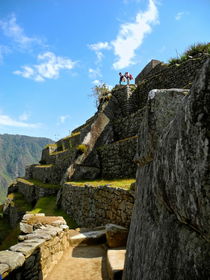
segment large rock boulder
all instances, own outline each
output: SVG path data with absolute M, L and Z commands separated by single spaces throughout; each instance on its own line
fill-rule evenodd
M 210 177 L 210 167 L 209 163 L 210 155 L 209 143 L 210 131 L 210 59 L 208 59 L 197 77 L 191 90 L 191 94 L 185 97 L 173 121 L 166 123 L 158 133 L 158 119 L 153 117 L 157 112 L 148 111 L 144 124 L 140 130 L 139 144 L 144 143 L 145 150 L 139 147 L 139 156 L 135 159 L 139 164 L 137 175 L 137 193 L 128 241 L 124 275 L 122 279 L 143 280 L 157 279 L 161 280 L 178 279 L 210 279 Z M 162 107 L 162 116 L 166 112 L 171 109 Z

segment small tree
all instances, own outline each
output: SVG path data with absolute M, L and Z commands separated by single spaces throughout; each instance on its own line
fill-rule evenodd
M 109 87 L 104 83 L 97 85 L 92 88 L 92 94 L 93 92 L 92 97 L 93 95 L 96 100 L 96 105 L 98 108 L 98 104 L 99 106 L 101 100 L 107 96 L 110 91 Z

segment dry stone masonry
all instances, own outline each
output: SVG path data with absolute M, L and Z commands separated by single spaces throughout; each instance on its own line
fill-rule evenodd
M 210 197 L 209 193 L 210 179 L 209 161 L 210 157 L 209 147 L 210 127 L 210 59 L 208 59 L 199 73 L 192 87 L 190 95 L 185 96 L 173 118 L 167 118 L 167 123 L 162 121 L 161 115 L 158 116 L 157 109 L 162 107 L 156 108 L 155 117 L 151 104 L 147 112 L 145 121 L 140 125 L 138 154 L 137 159 L 139 165 L 137 175 L 137 192 L 129 235 L 125 266 L 124 279 L 140 280 L 159 279 L 169 280 L 174 279 L 178 280 L 189 279 L 197 280 L 210 279 Z M 154 106 L 158 106 L 159 95 L 156 95 L 153 100 Z M 166 114 L 170 107 L 162 108 Z M 142 142 L 147 144 L 142 146 Z
M 25 215 L 21 224 L 21 229 L 23 234 L 19 236 L 20 242 L 9 249 L 5 251 L 0 251 L 0 275 L 2 275 L 5 280 L 20 280 L 18 279 L 32 280 L 45 279 L 54 266 L 59 260 L 62 257 L 63 253 L 70 245 L 69 240 L 68 226 L 62 217 L 45 217 L 44 214 L 30 214 Z
M 40 164 L 27 167 L 25 178 L 19 179 L 9 189 L 9 194 L 20 193 L 31 206 L 35 204 L 39 198 L 50 195 L 57 196 L 57 204 L 82 227 L 104 226 L 108 224 L 117 224 L 116 228 L 122 226 L 126 228 L 121 231 L 119 236 L 127 237 L 127 230 L 129 229 L 125 266 L 123 280 L 148 280 L 152 279 L 167 280 L 183 280 L 188 279 L 197 280 L 210 279 L 210 198 L 209 194 L 210 180 L 209 160 L 210 114 L 210 56 L 204 53 L 177 65 L 168 65 L 153 60 L 137 77 L 137 85 L 124 86 L 118 85 L 111 91 L 111 98 L 100 102 L 97 113 L 84 124 L 74 130 L 70 135 L 44 148 Z M 51 268 L 49 264 L 54 264 L 60 257 L 65 246 L 69 246 L 65 225 L 58 225 L 52 224 L 36 226 L 23 222 L 20 227 L 26 234 L 19 237 L 23 241 L 0 254 L 0 272 L 8 279 L 28 279 L 35 280 L 41 277 L 45 278 Z M 128 190 L 106 186 L 95 187 L 88 184 L 87 180 L 131 178 L 137 178 L 136 189 Z M 113 273 L 110 278 L 121 277 L 125 251 L 119 251 L 123 260 L 120 268 L 110 261 L 109 267 L 112 271 L 116 268 L 116 277 Z M 81 188 L 72 183 L 72 181 L 86 180 Z M 14 216 L 12 205 L 8 203 L 7 212 Z M 24 213 L 20 213 L 16 220 L 19 220 Z M 112 239 L 114 230 L 108 238 Z M 102 229 L 103 239 L 105 233 Z M 106 226 L 111 229 L 112 225 Z
M 119 188 L 112 188 L 107 186 L 103 186 L 97 187 L 86 185 L 84 187 L 80 187 L 69 184 L 65 184 L 60 191 L 58 197 L 58 205 L 64 210 L 80 225 L 87 227 L 93 227 L 107 224 L 108 223 L 112 223 L 128 227 L 130 222 L 134 200 L 133 195 L 129 192 L 123 189 Z

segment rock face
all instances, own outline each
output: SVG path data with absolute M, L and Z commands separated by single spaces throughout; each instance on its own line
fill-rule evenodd
M 159 118 L 155 118 L 151 110 L 147 111 L 146 118 L 140 129 L 138 155 L 136 159 L 139 164 L 137 175 L 137 195 L 134 207 L 128 241 L 124 275 L 122 279 L 143 280 L 157 279 L 164 280 L 174 279 L 178 280 L 185 279 L 210 279 L 210 172 L 209 167 L 210 151 L 209 147 L 210 129 L 210 60 L 208 59 L 193 84 L 190 95 L 185 97 L 172 121 L 168 119 L 163 128 L 158 129 Z M 142 148 L 141 143 L 147 140 L 147 144 Z M 165 108 L 166 112 L 170 108 Z

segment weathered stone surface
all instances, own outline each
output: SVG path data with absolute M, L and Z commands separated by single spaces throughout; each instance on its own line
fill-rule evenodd
M 198 280 L 209 279 L 210 271 L 210 197 L 209 193 L 210 179 L 209 161 L 210 157 L 209 141 L 210 135 L 210 60 L 208 59 L 196 79 L 189 96 L 185 97 L 173 121 L 159 134 L 153 147 L 153 160 L 141 162 L 142 166 L 138 168 L 137 198 L 135 203 L 128 241 L 125 268 L 124 279 L 140 280 L 157 279 L 174 279 L 178 280 L 189 279 Z M 147 131 L 139 133 L 145 141 L 149 138 Z
M 140 125 L 138 147 L 138 156 L 135 157 L 135 161 L 141 165 L 148 163 L 153 160 L 156 149 L 157 140 L 162 133 L 164 129 L 174 117 L 176 113 L 178 106 L 183 102 L 183 98 L 190 92 L 188 90 L 176 89 L 166 89 L 168 90 L 162 89 L 164 90 L 152 90 L 149 94 L 144 117 Z
M 26 258 L 32 254 L 35 250 L 37 248 L 46 240 L 40 239 L 39 241 L 37 238 L 36 242 L 33 240 L 26 240 L 25 242 L 21 242 L 15 245 L 10 247 L 10 250 L 15 252 L 19 252 L 23 254 Z
M 33 231 L 33 225 L 28 224 L 24 222 L 25 223 L 21 222 L 20 223 L 20 231 L 23 233 L 32 233 Z
M 100 230 L 96 231 L 93 231 L 85 232 L 75 235 L 71 237 L 70 238 L 70 242 L 71 246 L 85 245 L 89 245 L 105 243 L 106 239 L 106 231 L 104 230 Z
M 8 273 L 10 269 L 8 265 L 6 264 L 0 264 L 0 276 L 5 277 Z
M 13 270 L 23 265 L 23 264 L 25 260 L 24 256 L 20 253 L 10 251 L 6 250 L 7 251 L 0 251 L 0 263 L 3 264 L 7 264 L 9 266 L 10 270 Z
M 122 226 L 129 227 L 130 222 L 134 200 L 133 195 L 129 191 L 119 188 L 113 188 L 106 186 L 101 186 L 97 187 L 91 186 L 80 187 L 68 184 L 65 184 L 61 189 L 59 198 L 57 199 L 58 206 L 65 210 L 81 227 L 93 227 L 103 225 L 110 223 L 114 223 Z
M 110 251 L 110 248 L 107 252 L 107 268 L 110 280 L 120 280 L 122 279 L 123 269 L 124 269 L 125 257 L 126 250 L 124 249 L 117 250 L 111 249 Z
M 107 244 L 110 248 L 114 248 L 126 246 L 127 239 L 128 235 L 128 229 L 127 229 L 124 227 L 118 225 L 112 224 L 107 224 L 106 227 L 106 234 Z
M 30 234 L 20 236 L 20 239 L 24 241 L 11 247 L 9 251 L 0 251 L 0 271 L 7 270 L 3 276 L 8 280 L 13 279 L 21 279 L 30 280 L 45 279 L 47 275 L 54 266 L 60 259 L 62 257 L 63 253 L 69 246 L 69 230 L 66 228 L 61 228 L 65 226 L 63 219 L 60 219 L 61 225 L 59 222 L 56 226 L 48 225 L 45 226 L 41 225 L 41 229 L 37 229 Z M 44 215 L 28 214 L 24 216 L 24 222 L 28 221 L 28 222 L 35 218 L 43 219 L 44 218 L 48 218 L 50 221 L 50 217 L 44 217 Z M 55 221 L 55 217 L 51 217 L 51 222 Z

